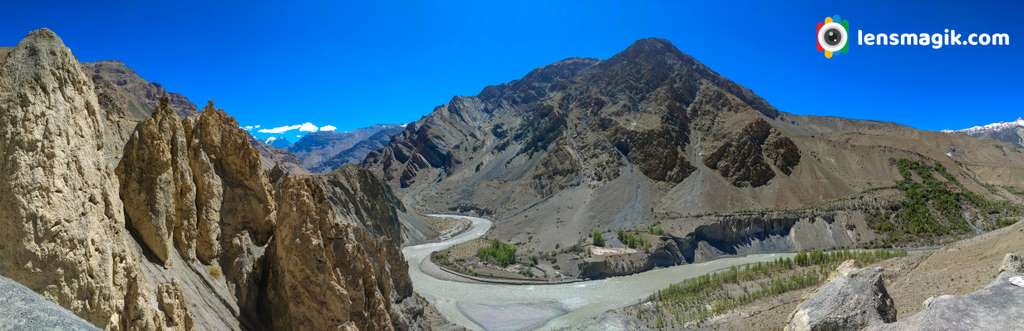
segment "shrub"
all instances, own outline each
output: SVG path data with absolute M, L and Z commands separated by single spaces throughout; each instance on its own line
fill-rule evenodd
M 483 247 L 478 250 L 477 256 L 480 260 L 499 265 L 503 268 L 516 263 L 516 246 L 496 240 L 492 240 L 490 245 Z
M 214 279 L 219 278 L 222 276 L 222 272 L 221 268 L 217 265 L 212 265 L 207 267 L 209 273 Z
M 618 239 L 629 248 L 637 249 L 648 248 L 646 241 L 642 237 L 635 233 L 629 232 L 622 230 L 618 230 L 617 235 Z
M 877 215 L 873 215 L 872 228 L 878 232 L 887 234 L 890 240 L 897 242 L 906 240 L 925 239 L 930 240 L 936 237 L 967 233 L 972 230 L 972 226 L 964 216 L 965 207 L 979 210 L 981 215 L 1020 215 L 1021 207 L 1005 201 L 992 201 L 975 192 L 970 191 L 940 164 L 929 165 L 925 162 L 906 159 L 899 159 L 894 162 L 903 179 L 895 186 L 905 195 L 894 211 L 884 211 Z M 1000 218 L 990 218 L 989 223 L 979 225 L 987 228 L 996 227 L 1004 224 Z
M 595 229 L 596 230 L 593 230 L 591 235 L 593 242 L 594 245 L 600 247 L 605 247 L 606 244 L 603 235 L 600 231 Z
M 659 235 L 660 236 L 665 234 L 665 231 L 657 224 L 651 224 L 649 227 L 649 232 L 655 235 Z

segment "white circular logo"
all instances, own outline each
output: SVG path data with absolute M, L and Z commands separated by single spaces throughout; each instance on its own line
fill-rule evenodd
M 845 27 L 835 21 L 824 24 L 818 31 L 817 40 L 818 38 L 818 44 L 826 51 L 835 53 L 840 51 L 847 45 L 848 39 L 848 33 Z

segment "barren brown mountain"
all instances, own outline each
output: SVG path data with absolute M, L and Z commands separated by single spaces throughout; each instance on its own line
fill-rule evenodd
M 978 233 L 996 227 L 999 220 L 986 214 L 989 204 L 1020 202 L 1012 187 L 1024 187 L 1024 152 L 1010 144 L 949 133 L 924 131 L 889 123 L 790 114 L 777 109 L 751 91 L 727 79 L 661 39 L 643 39 L 607 60 L 571 58 L 534 70 L 519 80 L 484 88 L 477 96 L 457 97 L 406 128 L 387 146 L 370 154 L 362 164 L 389 181 L 408 206 L 420 211 L 478 213 L 496 220 L 491 237 L 519 244 L 525 254 L 547 254 L 590 242 L 592 230 L 614 238 L 616 230 L 646 232 L 654 223 L 668 234 L 655 239 L 655 255 L 664 248 L 662 257 L 640 257 L 625 270 L 609 270 L 607 265 L 589 276 L 605 276 L 731 254 L 900 243 L 943 241 L 950 234 Z M 952 197 L 956 213 L 940 214 L 934 205 L 904 208 L 918 186 Z M 920 207 L 928 214 L 922 226 L 908 217 Z M 1014 211 L 995 208 L 1000 216 Z

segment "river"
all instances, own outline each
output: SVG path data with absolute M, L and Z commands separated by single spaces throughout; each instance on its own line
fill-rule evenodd
M 477 283 L 454 280 L 450 277 L 436 277 L 438 269 L 429 259 L 430 253 L 483 236 L 491 227 L 492 223 L 488 220 L 475 217 L 448 215 L 431 215 L 466 219 L 472 223 L 469 229 L 447 240 L 403 248 L 403 253 L 409 265 L 409 272 L 415 291 L 432 303 L 448 320 L 465 327 L 477 330 L 556 329 L 566 328 L 591 319 L 605 311 L 635 304 L 648 297 L 656 291 L 683 280 L 738 265 L 768 261 L 795 255 L 790 253 L 748 255 L 743 257 L 723 258 L 708 262 L 656 269 L 632 275 L 597 280 L 555 285 L 510 285 Z

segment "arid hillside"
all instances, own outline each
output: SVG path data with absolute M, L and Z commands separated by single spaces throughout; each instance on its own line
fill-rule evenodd
M 572 58 L 533 70 L 519 80 L 485 88 L 476 96 L 456 97 L 408 127 L 387 146 L 368 155 L 362 164 L 388 181 L 407 205 L 419 211 L 471 213 L 489 216 L 497 222 L 492 237 L 523 245 L 530 251 L 547 252 L 589 241 L 591 232 L 642 229 L 658 223 L 670 236 L 685 237 L 702 225 L 726 224 L 737 218 L 760 224 L 788 219 L 807 225 L 824 216 L 830 226 L 795 236 L 795 242 L 772 246 L 778 249 L 874 244 L 890 235 L 877 226 L 887 222 L 899 229 L 910 222 L 895 215 L 906 195 L 899 182 L 920 181 L 919 174 L 905 175 L 900 159 L 942 169 L 943 176 L 930 188 L 955 195 L 956 206 L 974 231 L 982 231 L 995 221 L 975 211 L 985 209 L 956 192 L 973 192 L 986 201 L 1020 202 L 1019 188 L 1024 187 L 1024 152 L 1010 144 L 951 133 L 922 131 L 889 123 L 789 114 L 678 50 L 666 40 L 642 39 L 607 60 Z M 789 233 L 754 232 L 740 235 L 720 233 L 741 242 Z M 822 233 L 842 233 L 841 227 L 850 232 L 833 241 L 821 242 Z M 951 213 L 932 217 L 940 224 L 950 217 L 960 220 Z

